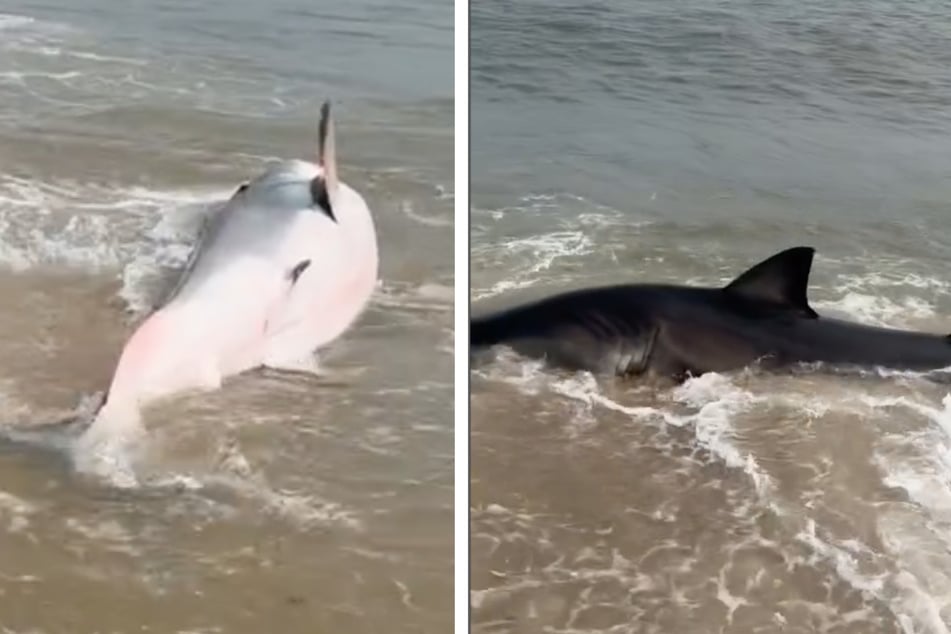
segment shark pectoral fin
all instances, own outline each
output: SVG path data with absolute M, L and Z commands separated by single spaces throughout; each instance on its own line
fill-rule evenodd
M 658 328 L 651 328 L 650 330 L 634 339 L 623 348 L 616 372 L 620 375 L 641 375 L 650 368 L 659 330 Z
M 288 276 L 290 280 L 292 285 L 296 283 L 301 275 L 307 270 L 311 263 L 311 259 L 305 259 L 297 264 L 289 271 Z
M 808 318 L 818 318 L 817 313 L 808 305 L 807 290 L 814 252 L 812 247 L 795 247 L 781 252 L 759 263 L 742 274 L 725 287 L 726 292 L 754 300 L 766 302 L 795 311 Z

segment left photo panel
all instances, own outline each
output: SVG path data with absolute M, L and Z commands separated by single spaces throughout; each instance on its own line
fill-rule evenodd
M 12 0 L 0 8 L 0 632 L 372 633 L 445 633 L 453 630 L 453 301 L 454 255 L 454 139 L 453 4 L 451 0 L 359 1 L 330 4 L 299 0 L 130 3 L 113 0 Z

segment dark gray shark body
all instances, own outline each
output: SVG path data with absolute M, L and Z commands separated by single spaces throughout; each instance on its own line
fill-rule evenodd
M 807 289 L 814 249 L 798 246 L 779 253 L 748 270 L 724 288 L 707 288 L 665 285 L 622 285 L 572 291 L 475 319 L 471 323 L 471 346 L 476 349 L 502 343 L 527 356 L 544 359 L 554 366 L 624 376 L 650 374 L 680 379 L 709 372 L 724 372 L 755 364 L 771 370 L 812 363 L 837 366 L 925 371 L 951 367 L 951 336 L 873 327 L 819 316 L 808 304 Z

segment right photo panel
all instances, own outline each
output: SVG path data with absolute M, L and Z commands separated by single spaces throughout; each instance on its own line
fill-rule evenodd
M 951 627 L 951 184 L 951 9 L 933 3 L 711 2 L 477 0 L 470 9 L 471 183 L 470 609 L 473 633 L 595 633 L 948 632 Z

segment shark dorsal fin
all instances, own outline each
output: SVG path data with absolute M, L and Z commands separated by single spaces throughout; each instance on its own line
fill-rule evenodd
M 726 291 L 749 299 L 766 302 L 793 310 L 809 318 L 817 318 L 817 313 L 808 305 L 807 289 L 814 252 L 812 247 L 794 247 L 774 255 L 749 269 L 726 286 Z

